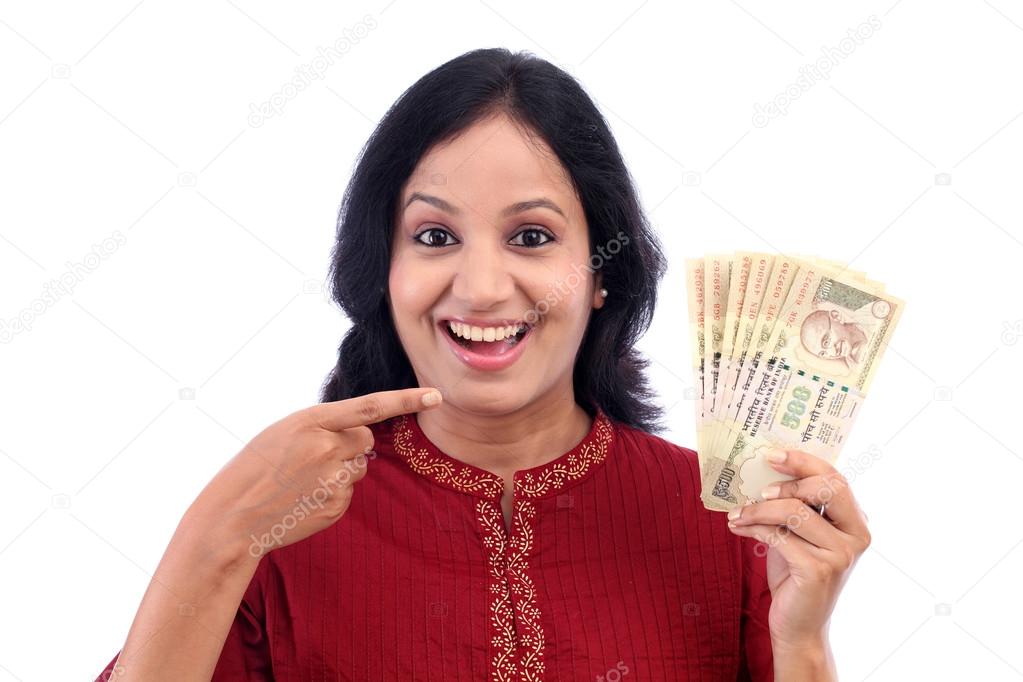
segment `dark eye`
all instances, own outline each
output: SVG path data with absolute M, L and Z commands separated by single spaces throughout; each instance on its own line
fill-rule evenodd
M 458 243 L 450 232 L 441 228 L 433 227 L 422 231 L 413 238 L 423 245 L 434 248 L 442 247 Z M 427 234 L 427 239 L 423 241 L 422 237 Z M 447 239 L 449 237 L 454 241 L 448 242 Z
M 520 232 L 513 237 L 512 242 L 514 245 L 532 248 L 541 246 L 551 241 L 554 241 L 554 237 L 549 233 L 544 230 L 533 228 L 529 228 Z M 522 237 L 521 241 L 515 242 L 520 237 Z

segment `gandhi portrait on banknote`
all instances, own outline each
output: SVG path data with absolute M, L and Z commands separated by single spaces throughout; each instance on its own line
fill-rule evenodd
M 824 360 L 831 360 L 841 362 L 847 370 L 855 370 L 863 360 L 863 354 L 869 346 L 869 342 L 878 322 L 886 316 L 888 311 L 878 309 L 877 301 L 872 301 L 855 310 L 849 311 L 833 305 L 818 305 L 816 309 L 805 317 L 800 329 L 800 340 L 803 347 L 812 354 Z

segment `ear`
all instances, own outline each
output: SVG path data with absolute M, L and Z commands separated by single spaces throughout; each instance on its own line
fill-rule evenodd
M 596 309 L 600 309 L 605 304 L 605 298 L 600 293 L 602 286 L 602 273 L 597 271 L 595 278 L 595 283 L 593 295 L 593 307 Z

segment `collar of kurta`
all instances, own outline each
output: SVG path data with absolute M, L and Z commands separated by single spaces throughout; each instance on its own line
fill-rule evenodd
M 402 415 L 396 419 L 393 432 L 394 451 L 416 472 L 436 483 L 459 492 L 490 500 L 500 500 L 504 490 L 504 480 L 498 475 L 458 460 L 442 451 L 425 436 L 414 415 Z M 606 459 L 612 448 L 614 437 L 613 425 L 605 413 L 598 406 L 589 432 L 575 447 L 551 461 L 533 468 L 517 471 L 514 475 L 514 493 L 517 498 L 542 498 L 554 495 L 582 480 Z

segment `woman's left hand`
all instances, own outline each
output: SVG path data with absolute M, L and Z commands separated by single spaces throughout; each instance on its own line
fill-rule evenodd
M 856 561 L 871 543 L 866 518 L 855 499 L 847 481 L 832 465 L 819 458 L 798 450 L 778 450 L 786 454 L 783 462 L 768 461 L 781 473 L 795 476 L 796 480 L 778 482 L 766 489 L 765 501 L 746 505 L 729 512 L 729 528 L 737 535 L 753 537 L 769 545 L 767 557 L 767 578 L 772 597 L 769 620 L 772 642 L 775 647 L 796 650 L 827 646 L 827 625 L 836 600 Z M 826 503 L 825 518 L 810 507 Z

